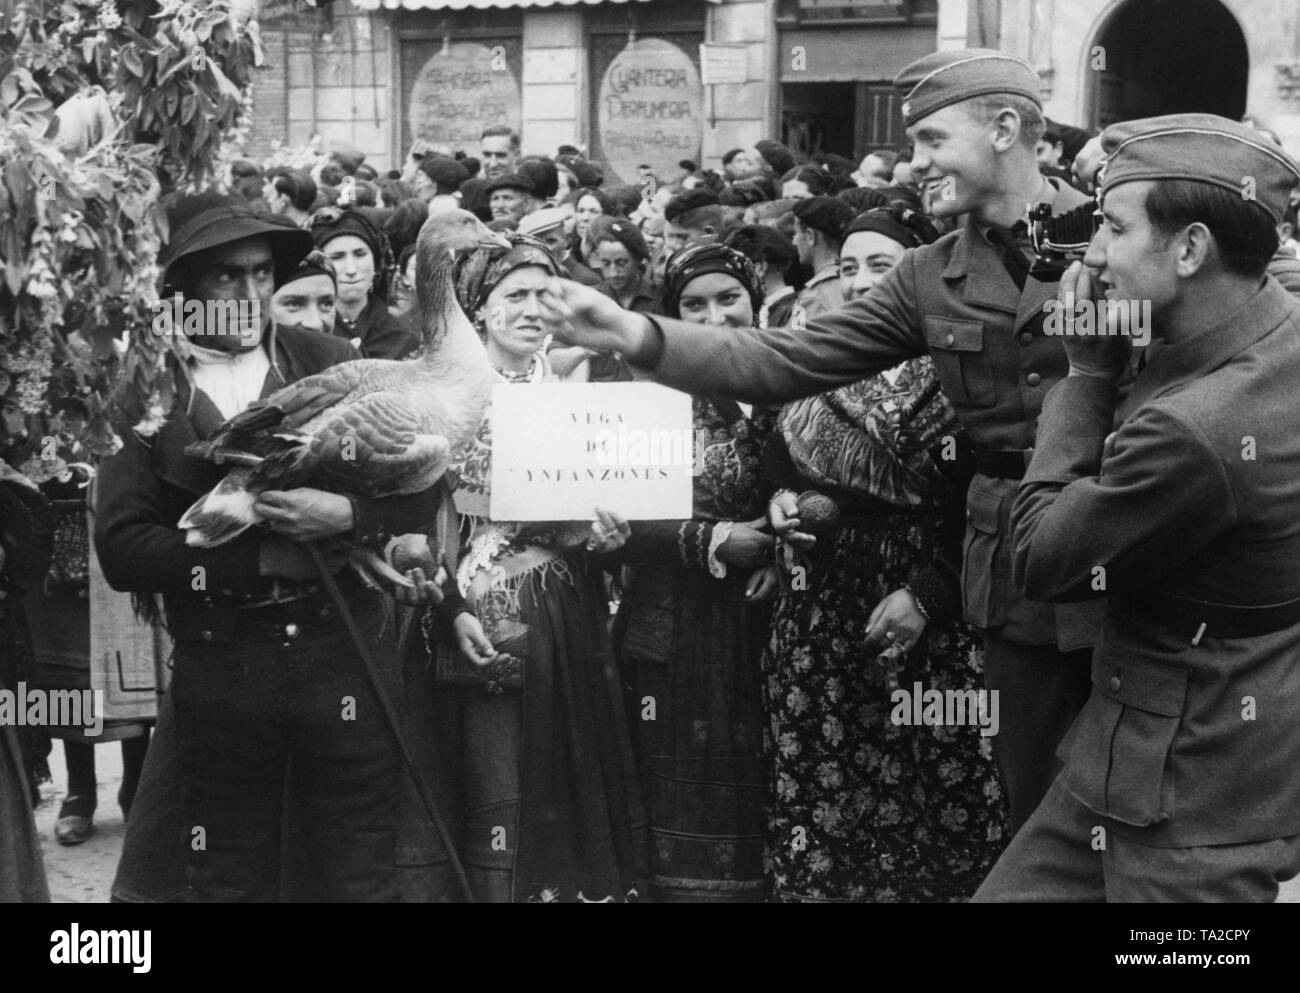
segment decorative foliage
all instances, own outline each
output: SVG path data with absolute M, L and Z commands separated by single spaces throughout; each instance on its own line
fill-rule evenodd
M 38 0 L 19 6 L 15 17 L 0 29 L 0 327 L 0 396 L 28 416 L 32 438 L 44 434 L 48 404 L 56 396 L 76 395 L 85 403 L 90 415 L 81 440 L 88 453 L 101 456 L 121 445 L 108 421 L 111 390 L 124 377 L 133 382 L 148 414 L 141 430 L 157 425 L 171 406 L 170 377 L 163 376 L 165 352 L 175 343 L 152 333 L 153 311 L 157 298 L 157 252 L 167 232 L 159 197 L 175 188 L 196 192 L 227 183 L 228 165 L 247 130 L 251 76 L 263 59 L 251 0 Z

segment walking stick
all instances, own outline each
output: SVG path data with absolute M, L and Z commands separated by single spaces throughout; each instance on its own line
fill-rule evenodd
M 332 573 L 326 564 L 316 542 L 305 542 L 306 546 L 361 658 L 364 668 L 384 714 L 394 734 L 401 756 L 411 775 L 422 802 L 444 845 L 467 902 L 476 903 L 465 871 L 432 792 L 415 761 L 413 752 L 405 737 L 395 708 L 384 687 L 380 676 L 353 616 Z

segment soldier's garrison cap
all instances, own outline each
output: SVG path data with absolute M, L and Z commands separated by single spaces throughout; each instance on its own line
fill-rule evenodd
M 1290 155 L 1250 126 L 1215 115 L 1189 112 L 1111 124 L 1101 136 L 1104 159 L 1100 177 L 1102 194 L 1126 182 L 1150 180 L 1189 180 L 1219 186 L 1259 205 L 1277 222 L 1287 207 L 1291 189 L 1300 182 L 1300 166 Z
M 1039 76 L 1031 65 L 1018 57 L 991 49 L 959 49 L 935 52 L 911 63 L 897 75 L 893 84 L 903 98 L 901 109 L 905 126 L 910 126 L 941 108 L 979 96 L 998 93 L 1022 96 L 1041 107 Z

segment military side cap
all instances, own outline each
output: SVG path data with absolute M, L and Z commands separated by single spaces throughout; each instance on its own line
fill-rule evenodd
M 664 213 L 665 218 L 668 222 L 672 222 L 679 216 L 702 207 L 718 205 L 720 200 L 717 194 L 703 187 L 696 187 L 677 194 L 672 197 L 665 206 Z
M 1102 194 L 1121 184 L 1134 181 L 1187 180 L 1219 186 L 1258 204 L 1277 222 L 1288 205 L 1290 192 L 1300 181 L 1300 167 L 1294 159 L 1251 126 L 1215 115 L 1190 113 L 1163 116 L 1118 123 L 1107 128 L 1101 136 L 1104 157 L 1101 175 Z
M 534 211 L 527 215 L 519 222 L 518 231 L 524 234 L 539 236 L 563 225 L 569 212 L 563 208 L 557 207 L 549 207 Z
M 921 119 L 946 106 L 980 96 L 991 94 L 1012 94 L 1026 97 L 1041 108 L 1039 76 L 1031 65 L 1018 57 L 992 49 L 961 49 L 935 52 L 908 65 L 895 78 L 894 85 L 904 99 L 901 108 L 905 126 L 909 127 Z

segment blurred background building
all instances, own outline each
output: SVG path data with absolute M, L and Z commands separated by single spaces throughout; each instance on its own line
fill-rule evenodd
M 683 0 L 336 0 L 314 8 L 302 0 L 262 0 L 260 22 L 269 64 L 256 85 L 252 155 L 265 153 L 274 139 L 302 145 L 313 134 L 358 148 L 378 167 L 394 167 L 417 136 L 452 150 L 474 151 L 483 125 L 504 122 L 521 131 L 524 152 L 553 154 L 561 143 L 582 147 L 619 180 L 635 182 L 642 161 L 671 173 L 683 157 L 714 166 L 725 151 L 774 135 L 802 153 L 833 152 L 856 158 L 873 148 L 905 144 L 892 77 L 908 62 L 938 48 L 986 45 L 1024 56 L 1039 68 L 1049 117 L 1089 128 L 1130 117 L 1199 109 L 1241 119 L 1247 112 L 1275 131 L 1292 152 L 1300 151 L 1300 4 L 1295 0 Z

